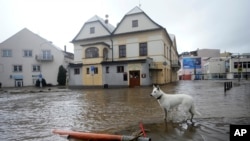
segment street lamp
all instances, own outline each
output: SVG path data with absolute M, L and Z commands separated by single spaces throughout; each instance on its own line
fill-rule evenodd
M 232 53 L 235 54 L 239 54 L 237 55 L 238 57 L 237 69 L 238 75 L 237 74 L 238 77 L 238 81 L 240 82 L 241 77 L 240 79 L 241 75 L 240 77 L 240 53 Z M 232 59 L 232 56 L 231 57 Z

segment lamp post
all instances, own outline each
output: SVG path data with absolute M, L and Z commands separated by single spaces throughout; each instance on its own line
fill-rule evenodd
M 193 58 L 193 62 L 194 72 L 194 80 L 196 80 L 196 62 L 195 58 Z
M 240 82 L 241 77 L 240 73 L 242 69 L 243 68 L 239 68 L 243 66 L 240 65 L 240 53 L 238 53 L 238 63 L 237 67 L 238 71 L 238 81 Z
M 232 53 L 234 54 L 239 54 L 237 55 L 238 61 L 237 66 L 237 70 L 238 82 L 240 82 L 240 78 L 241 80 L 240 75 L 240 70 L 241 72 L 240 67 L 240 53 Z M 234 58 L 232 55 L 231 58 L 231 59 Z M 234 60 L 233 62 L 235 63 Z M 235 56 L 236 59 L 236 55 Z M 235 64 L 234 65 L 235 67 Z
M 246 62 L 246 80 L 248 80 L 248 71 L 247 71 L 249 64 L 249 62 Z
M 43 87 L 42 82 L 42 77 L 43 79 L 41 69 L 43 67 L 40 67 L 40 70 L 39 79 L 40 83 L 39 84 L 41 85 L 39 85 L 41 89 Z M 43 47 L 41 46 L 47 43 L 53 44 L 52 43 L 51 41 L 46 41 L 41 43 L 40 42 L 39 49 L 40 49 Z M 42 65 L 42 61 L 40 61 L 40 66 Z

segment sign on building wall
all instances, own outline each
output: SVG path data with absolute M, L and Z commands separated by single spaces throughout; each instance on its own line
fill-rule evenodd
M 183 69 L 196 69 L 194 68 L 198 69 L 201 69 L 201 58 L 183 58 Z
M 139 64 L 135 63 L 133 64 L 128 64 L 128 70 L 141 70 L 141 67 L 142 65 L 138 63 Z

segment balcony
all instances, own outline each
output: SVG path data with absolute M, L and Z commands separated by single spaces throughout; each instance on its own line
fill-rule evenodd
M 172 60 L 171 63 L 171 68 L 177 71 L 178 70 L 180 69 L 180 62 L 177 60 Z
M 162 70 L 162 65 L 158 64 L 160 63 L 151 62 L 149 66 L 149 69 L 152 70 Z
M 53 61 L 53 55 L 47 55 L 39 54 L 41 55 L 36 55 L 36 60 L 38 61 L 45 62 L 49 62 Z

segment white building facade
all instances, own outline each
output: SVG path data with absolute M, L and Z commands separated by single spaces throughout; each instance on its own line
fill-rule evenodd
M 225 74 L 226 68 L 225 60 L 223 60 L 217 57 L 218 58 L 213 58 L 208 60 L 204 65 L 203 68 L 204 66 L 204 79 L 226 79 L 227 77 L 226 72 Z
M 234 54 L 229 57 L 228 58 L 226 61 L 227 71 L 226 71 L 228 80 L 229 79 L 249 79 L 250 75 L 250 53 L 245 53 L 241 54 Z
M 245 80 L 249 79 L 250 75 L 250 53 L 237 54 L 227 53 L 222 53 L 221 57 L 218 56 L 218 51 L 214 50 L 208 51 L 206 48 L 207 52 L 203 50 L 204 51 L 203 55 L 205 54 L 207 55 L 212 52 L 214 52 L 213 53 L 209 55 L 212 57 L 206 57 L 191 56 L 189 53 L 183 54 L 183 57 L 181 57 L 181 64 L 182 68 L 181 68 L 179 76 L 180 76 L 180 80 L 200 80 L 205 79 L 203 80 L 220 79 L 234 79 Z M 198 53 L 199 56 L 203 56 L 202 55 Z M 194 61 L 197 59 L 201 61 Z M 213 56 L 212 58 L 213 54 L 215 54 L 214 58 Z M 197 64 L 201 64 L 197 66 Z
M 38 78 L 41 77 L 45 79 L 47 83 L 53 85 L 57 85 L 57 77 L 59 66 L 62 65 L 67 69 L 67 63 L 71 62 L 73 59 L 70 55 L 52 44 L 53 43 L 49 41 L 32 32 L 26 28 L 23 29 L 0 44 L 0 49 L 1 53 L 0 60 L 0 82 L 2 85 L 2 87 L 13 87 L 30 86 L 34 86 Z

